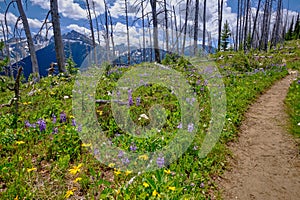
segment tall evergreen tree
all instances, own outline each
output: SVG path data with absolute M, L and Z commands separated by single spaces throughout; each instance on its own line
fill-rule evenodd
M 221 35 L 221 40 L 220 47 L 221 45 L 221 50 L 226 51 L 228 50 L 228 46 L 230 42 L 229 40 L 231 35 L 231 30 L 230 30 L 228 21 L 226 19 L 226 21 L 223 28 Z
M 294 18 L 293 16 L 292 21 L 290 27 L 285 37 L 286 40 L 291 40 L 293 36 L 294 30 L 293 32 L 294 22 Z
M 293 35 L 293 39 L 300 39 L 300 23 L 299 14 L 298 14 L 295 26 Z

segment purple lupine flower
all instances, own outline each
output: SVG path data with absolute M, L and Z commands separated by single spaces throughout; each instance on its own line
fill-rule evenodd
M 52 115 L 52 123 L 55 124 L 57 120 L 56 116 L 53 114 Z
M 52 134 L 57 134 L 58 133 L 58 129 L 59 128 L 55 127 L 52 132 Z
M 164 167 L 165 161 L 164 162 L 164 157 L 158 157 L 156 161 L 156 163 L 158 166 L 160 168 Z
M 180 123 L 177 127 L 178 129 L 182 129 L 182 123 Z
M 136 106 L 140 106 L 141 101 L 141 97 L 137 97 L 136 102 Z
M 120 95 L 121 95 L 120 91 L 117 91 L 117 94 L 116 92 L 118 100 L 120 99 Z
M 82 125 L 80 124 L 77 129 L 78 132 L 81 132 L 82 130 Z
M 190 98 L 186 98 L 186 102 L 189 103 L 190 103 Z
M 298 84 L 300 84 L 300 80 L 298 80 Z
M 61 112 L 60 117 L 60 123 L 65 123 L 67 119 L 67 117 L 65 113 L 66 112 Z
M 137 150 L 137 146 L 136 148 L 135 144 L 134 144 L 130 146 L 130 151 L 136 151 Z
M 205 186 L 203 182 L 200 184 L 200 188 L 204 188 Z
M 26 120 L 25 123 L 25 127 L 28 128 L 33 126 L 29 123 L 30 122 Z
M 130 163 L 130 160 L 126 157 L 122 159 L 122 163 L 126 165 Z
M 39 128 L 41 132 L 46 130 L 46 123 L 43 119 L 39 119 L 37 122 L 37 123 L 39 126 Z
M 31 123 L 31 127 L 36 128 L 36 124 L 34 122 L 32 125 Z
M 72 119 L 72 126 L 76 126 L 76 122 L 75 119 Z
M 124 152 L 123 151 L 119 151 L 118 157 L 120 158 L 124 156 Z
M 194 125 L 195 124 L 191 123 L 189 124 L 188 125 L 188 132 L 192 132 L 194 129 Z
M 98 148 L 95 148 L 94 151 L 94 155 L 98 155 L 100 153 Z
M 190 103 L 193 104 L 196 100 L 194 97 L 192 97 Z
M 130 88 L 128 91 L 128 105 L 131 106 L 133 105 L 132 92 L 132 91 Z

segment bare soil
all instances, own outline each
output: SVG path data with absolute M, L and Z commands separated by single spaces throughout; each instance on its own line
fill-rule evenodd
M 284 99 L 286 97 L 292 76 L 290 75 L 276 83 L 251 106 L 245 115 L 245 119 L 241 127 L 237 142 L 228 145 L 233 154 L 233 158 L 230 159 L 230 170 L 226 171 L 219 182 L 219 186 L 224 199 L 259 200 L 296 200 L 300 199 L 300 160 L 298 142 L 296 142 L 292 135 L 288 133 L 288 116 L 285 111 Z

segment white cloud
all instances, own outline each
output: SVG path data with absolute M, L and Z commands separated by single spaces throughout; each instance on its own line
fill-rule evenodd
M 71 24 L 66 27 L 66 28 L 70 30 L 74 30 L 82 34 L 86 35 L 90 35 L 90 32 L 92 32 L 88 29 L 84 27 L 82 27 L 76 24 Z
M 37 5 L 46 10 L 50 10 L 50 2 L 49 1 L 41 0 L 29 0 L 31 1 L 33 5 Z
M 14 27 L 18 19 L 18 17 L 12 13 L 10 12 L 8 12 L 6 16 L 8 28 L 10 32 Z M 42 22 L 40 20 L 36 19 L 27 18 L 30 28 L 33 29 L 37 28 L 38 29 L 42 26 Z M 0 13 L 0 18 L 4 24 L 5 15 L 2 13 Z M 22 26 L 22 20 L 19 20 L 18 27 L 19 28 L 23 27 Z
M 18 18 L 18 17 L 13 14 L 14 13 L 8 12 L 6 16 L 7 21 L 8 25 L 10 25 L 14 26 Z M 3 22 L 4 24 L 5 15 L 2 13 L 0 13 L 0 19 L 4 21 Z
M 85 4 L 86 2 L 82 0 L 82 4 L 80 4 L 76 2 L 73 0 L 58 0 L 58 7 L 59 11 L 63 17 L 64 17 L 76 20 L 85 19 L 87 19 L 87 9 L 85 8 Z M 50 10 L 50 5 L 49 1 L 41 0 L 32 0 L 30 1 L 34 4 L 32 5 L 37 5 L 44 9 L 49 10 Z M 95 9 L 97 15 L 104 12 L 104 5 L 103 1 L 102 1 L 96 0 L 98 1 L 94 1 Z M 91 10 L 92 8 L 92 0 L 89 0 L 90 6 Z
M 43 24 L 40 20 L 36 19 L 32 19 L 28 18 L 28 21 L 30 28 L 41 28 L 42 24 Z

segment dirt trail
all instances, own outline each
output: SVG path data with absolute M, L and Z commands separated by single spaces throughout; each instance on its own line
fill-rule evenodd
M 290 83 L 292 77 L 289 76 L 278 82 L 257 100 L 250 108 L 246 114 L 239 135 L 238 142 L 229 145 L 234 157 L 231 161 L 231 170 L 225 172 L 219 184 L 224 199 L 238 199 L 245 200 L 249 199 L 266 200 L 279 200 L 277 199 L 289 200 L 300 199 L 300 163 L 299 148 L 291 135 L 287 132 L 287 121 L 288 117 L 285 111 L 284 102 Z

